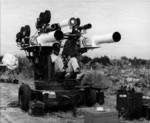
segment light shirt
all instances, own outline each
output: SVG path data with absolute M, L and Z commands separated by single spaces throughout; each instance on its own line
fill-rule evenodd
M 56 73 L 59 72 L 63 72 L 64 71 L 63 67 L 64 69 L 64 65 L 62 60 L 61 57 L 54 54 L 52 54 L 51 57 L 52 63 L 54 63 L 54 68 Z
M 67 67 L 66 72 L 70 72 L 69 73 L 73 72 L 77 72 L 77 70 L 79 67 L 79 65 L 77 59 L 74 57 L 72 57 L 68 63 L 68 69 Z
M 53 64 L 54 63 L 58 56 L 54 54 L 51 54 L 51 59 Z
M 55 71 L 56 73 L 61 72 L 65 71 L 64 70 L 64 64 L 61 57 L 59 55 L 55 61 L 55 66 L 54 64 Z

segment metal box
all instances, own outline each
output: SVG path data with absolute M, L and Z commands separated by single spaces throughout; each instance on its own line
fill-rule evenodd
M 125 91 L 118 91 L 117 95 L 117 99 L 116 104 L 117 102 L 117 109 L 119 113 L 119 117 L 124 117 L 126 119 L 131 120 L 136 119 L 140 119 L 142 116 L 142 107 L 143 109 L 142 104 L 143 104 L 142 100 L 143 102 L 142 97 L 142 93 L 138 93 Z
M 143 104 L 149 104 L 150 106 L 150 96 L 144 96 L 142 97 L 143 101 Z
M 119 113 L 115 110 L 109 110 L 111 111 L 106 111 L 102 112 L 98 111 L 86 111 L 84 114 L 84 123 L 119 123 L 118 114 Z
M 44 103 L 39 101 L 30 101 L 29 108 L 29 114 L 33 116 L 44 116 Z

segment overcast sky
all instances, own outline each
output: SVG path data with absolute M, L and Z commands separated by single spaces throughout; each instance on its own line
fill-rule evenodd
M 20 48 L 16 46 L 16 33 L 18 33 L 21 27 L 27 25 L 27 24 L 31 26 L 31 36 L 35 33 L 36 29 L 35 28 L 35 24 L 36 20 L 40 13 L 46 10 L 50 10 L 52 15 L 51 24 L 54 23 L 60 22 L 65 19 L 72 17 L 77 17 L 81 19 L 81 24 L 92 23 L 92 28 L 87 31 L 87 36 L 91 37 L 95 35 L 102 35 L 108 33 L 117 31 L 121 33 L 122 37 L 121 41 L 119 43 L 102 45 L 99 49 L 88 51 L 87 55 L 94 57 L 97 56 L 102 56 L 106 55 L 110 57 L 115 57 L 126 56 L 131 58 L 135 57 L 140 58 L 150 59 L 150 4 L 150 0 L 1 0 L 1 40 L 0 50 L 3 55 L 8 52 L 14 54 L 25 54 L 24 52 L 19 50 Z

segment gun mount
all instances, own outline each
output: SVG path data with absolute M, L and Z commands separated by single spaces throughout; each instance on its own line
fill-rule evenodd
M 34 70 L 35 90 L 31 89 L 29 85 L 25 84 L 21 85 L 19 89 L 19 101 L 22 110 L 29 110 L 29 102 L 36 100 L 44 102 L 45 106 L 48 107 L 56 106 L 73 105 L 74 109 L 74 116 L 75 114 L 75 107 L 80 104 L 93 105 L 97 100 L 97 95 L 103 92 L 99 92 L 103 88 L 97 88 L 90 86 L 80 86 L 80 83 L 75 79 L 58 79 L 56 75 L 55 76 L 54 64 L 52 61 L 51 56 L 55 49 L 56 48 L 63 48 L 62 54 L 66 55 L 73 55 L 78 56 L 90 49 L 97 48 L 99 44 L 104 43 L 108 43 L 117 42 L 122 38 L 118 32 L 113 33 L 113 34 L 102 37 L 98 36 L 93 38 L 89 42 L 88 38 L 83 36 L 88 29 L 92 28 L 92 24 L 89 23 L 81 26 L 80 25 L 81 22 L 79 18 L 75 18 L 73 17 L 65 20 L 59 23 L 55 23 L 50 25 L 51 15 L 50 11 L 46 10 L 46 11 L 40 14 L 38 18 L 36 24 L 37 32 L 34 36 L 30 36 L 30 26 L 26 25 L 25 27 L 21 27 L 20 32 L 18 32 L 16 36 L 16 40 L 17 46 L 21 47 L 21 49 L 25 51 L 28 59 L 33 62 L 34 66 Z M 72 31 L 64 33 L 61 29 L 65 27 L 69 27 Z M 94 94 L 95 99 L 91 99 L 92 94 Z M 62 44 L 62 40 L 66 40 L 63 46 Z M 104 96 L 103 98 L 98 100 L 104 100 Z M 57 46 L 58 47 L 54 47 L 54 45 Z M 83 40 L 80 38 L 83 37 Z

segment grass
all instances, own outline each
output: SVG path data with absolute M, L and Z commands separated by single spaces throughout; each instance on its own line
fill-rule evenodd
M 33 78 L 33 66 L 31 62 L 29 62 L 29 60 L 25 57 L 21 56 L 17 56 L 17 57 L 19 61 L 19 65 L 17 69 L 15 70 L 16 74 L 22 74 L 24 78 L 31 79 L 29 78 Z

